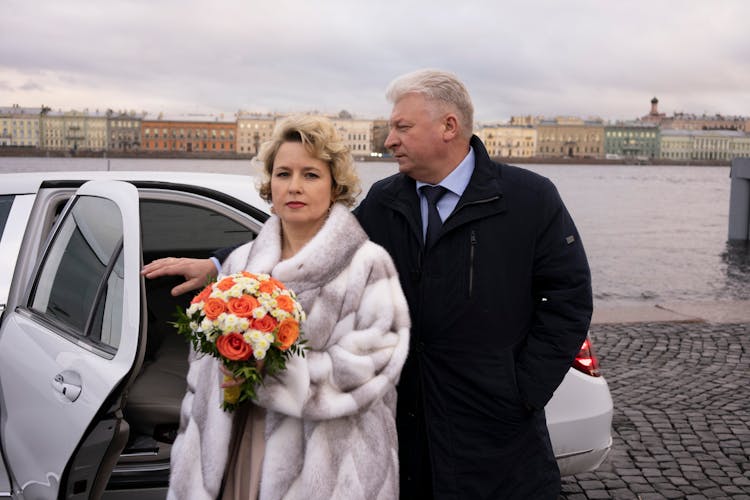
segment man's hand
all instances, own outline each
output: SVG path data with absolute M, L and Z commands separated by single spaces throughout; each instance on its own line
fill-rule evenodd
M 170 257 L 155 260 L 144 266 L 141 272 L 146 278 L 151 279 L 166 276 L 183 276 L 185 282 L 174 287 L 171 291 L 171 296 L 177 296 L 190 291 L 202 288 L 210 281 L 216 278 L 218 273 L 216 267 L 211 259 L 177 258 Z

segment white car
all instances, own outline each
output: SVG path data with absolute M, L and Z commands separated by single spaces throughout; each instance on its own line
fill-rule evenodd
M 169 476 L 169 454 L 177 429 L 187 366 L 187 343 L 176 335 L 170 324 L 176 307 L 184 307 L 190 296 L 173 298 L 168 292 L 180 279 L 144 280 L 139 273 L 143 263 L 164 256 L 206 257 L 215 249 L 252 240 L 268 216 L 269 206 L 259 197 L 252 177 L 221 174 L 158 172 L 60 172 L 54 173 L 0 174 L 0 450 L 0 499 L 111 498 L 164 498 Z M 586 345 L 546 409 L 552 442 L 563 475 L 592 470 L 603 461 L 611 445 L 612 403 L 606 381 L 598 375 L 596 363 Z

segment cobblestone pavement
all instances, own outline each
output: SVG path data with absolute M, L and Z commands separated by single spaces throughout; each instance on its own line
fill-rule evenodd
M 628 499 L 717 498 L 750 499 L 750 324 L 662 323 L 592 325 L 591 336 L 614 400 L 613 447 L 607 459 L 596 472 L 564 478 L 561 499 L 576 500 L 616 498 Z

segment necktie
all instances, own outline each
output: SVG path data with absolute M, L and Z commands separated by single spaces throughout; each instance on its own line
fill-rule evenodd
M 420 188 L 420 190 L 427 200 L 428 206 L 428 221 L 425 239 L 425 248 L 428 248 L 436 240 L 442 226 L 442 221 L 438 212 L 436 204 L 447 191 L 447 189 L 442 186 L 433 186 L 425 185 Z

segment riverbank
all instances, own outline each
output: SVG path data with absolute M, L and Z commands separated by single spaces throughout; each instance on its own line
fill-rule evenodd
M 37 148 L 19 147 L 0 147 L 0 157 L 47 158 L 93 158 L 116 159 L 195 159 L 218 160 L 251 160 L 255 155 L 232 152 L 199 152 L 161 151 L 93 151 L 79 150 L 75 151 L 45 150 Z
M 194 152 L 172 151 L 87 151 L 83 150 L 71 151 L 45 150 L 39 148 L 0 146 L 0 157 L 77 158 L 148 159 L 190 159 L 225 160 L 251 160 L 254 155 L 232 152 Z M 628 158 L 616 159 L 609 159 L 586 157 L 494 157 L 494 161 L 509 164 L 598 165 L 635 165 L 728 166 L 732 163 L 728 161 L 651 159 L 645 161 L 636 161 Z M 355 160 L 363 162 L 376 162 L 395 163 L 394 157 L 389 156 L 355 156 Z

